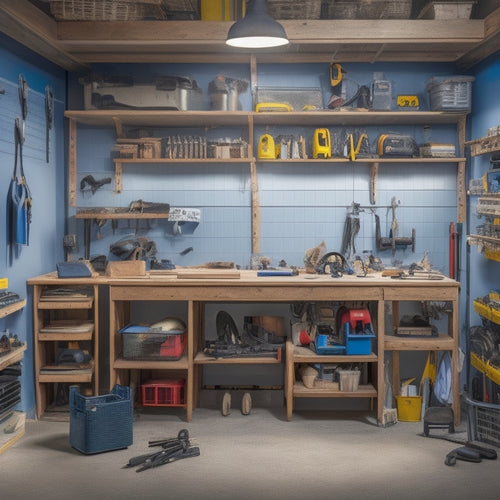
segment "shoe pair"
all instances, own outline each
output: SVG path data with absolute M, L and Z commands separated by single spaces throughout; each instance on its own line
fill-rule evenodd
M 229 392 L 225 392 L 223 397 L 222 406 L 222 415 L 227 416 L 231 414 L 231 395 Z M 251 397 L 249 393 L 244 393 L 242 400 L 242 404 L 241 411 L 243 415 L 247 415 L 251 412 L 252 402 Z

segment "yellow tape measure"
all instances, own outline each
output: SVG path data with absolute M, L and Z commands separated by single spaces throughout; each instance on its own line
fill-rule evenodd
M 418 107 L 419 105 L 419 100 L 417 95 L 398 95 L 397 98 L 397 105 L 400 107 Z

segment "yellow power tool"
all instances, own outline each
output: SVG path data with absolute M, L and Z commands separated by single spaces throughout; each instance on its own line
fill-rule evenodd
M 313 158 L 331 158 L 331 139 L 329 130 L 325 128 L 319 128 L 315 130 L 313 137 Z
M 258 148 L 258 159 L 276 159 L 276 151 L 275 142 L 273 138 L 270 134 L 265 134 L 260 137 Z
M 354 143 L 354 135 L 349 133 L 349 157 L 351 161 L 355 161 L 358 154 L 359 154 L 364 143 L 366 150 L 366 147 L 369 151 L 369 146 L 368 137 L 366 133 L 360 134 L 360 136 L 355 147 Z

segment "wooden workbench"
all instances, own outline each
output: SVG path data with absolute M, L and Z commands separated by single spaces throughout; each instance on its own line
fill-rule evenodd
M 384 407 L 384 351 L 392 351 L 394 362 L 393 376 L 399 379 L 398 353 L 402 351 L 443 350 L 452 353 L 452 376 L 453 406 L 456 424 L 460 423 L 460 409 L 458 355 L 458 313 L 459 283 L 447 278 L 440 280 L 415 280 L 393 279 L 376 274 L 361 278 L 354 276 L 333 278 L 328 275 L 307 275 L 276 277 L 258 277 L 256 271 L 240 271 L 239 276 L 233 271 L 218 271 L 215 276 L 211 270 L 178 269 L 170 273 L 148 274 L 142 277 L 115 278 L 100 276 L 93 278 L 59 279 L 52 273 L 28 280 L 28 284 L 36 286 L 98 284 L 109 288 L 109 331 L 110 336 L 109 359 L 110 389 L 116 382 L 129 383 L 135 370 L 166 370 L 186 377 L 186 396 L 184 405 L 189 422 L 194 408 L 197 404 L 203 364 L 247 364 L 280 363 L 279 359 L 266 358 L 212 359 L 202 355 L 204 332 L 204 307 L 210 303 L 276 303 L 332 301 L 355 301 L 370 302 L 377 316 L 371 320 L 377 337 L 372 344 L 373 353 L 365 357 L 356 355 L 356 362 L 366 361 L 372 365 L 372 387 L 359 393 L 336 393 L 326 390 L 322 393 L 315 389 L 310 393 L 298 387 L 293 378 L 294 363 L 307 362 L 350 362 L 349 356 L 318 356 L 312 353 L 303 358 L 289 349 L 286 359 L 285 394 L 287 402 L 287 417 L 291 419 L 294 397 L 369 397 L 377 400 L 377 418 L 381 423 Z M 149 301 L 184 302 L 187 306 L 187 350 L 179 361 L 148 361 L 126 360 L 121 357 L 121 335 L 117 332 L 129 321 L 130 303 Z M 395 325 L 398 320 L 397 315 L 399 301 L 450 301 L 453 311 L 448 316 L 448 329 L 437 337 L 423 338 L 403 338 L 392 335 L 393 325 L 385 325 L 385 303 L 390 302 L 393 307 Z M 395 394 L 400 381 L 395 380 L 394 389 Z

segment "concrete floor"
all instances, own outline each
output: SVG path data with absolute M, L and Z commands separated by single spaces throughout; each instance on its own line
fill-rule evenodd
M 183 411 L 136 412 L 134 418 L 134 443 L 129 448 L 93 455 L 84 455 L 69 446 L 69 422 L 27 421 L 25 436 L 0 456 L 0 498 L 5 499 L 122 499 L 191 498 L 224 500 L 269 499 L 303 500 L 308 499 L 450 499 L 479 498 L 483 500 L 498 498 L 500 460 L 484 460 L 480 463 L 458 462 L 451 468 L 443 463 L 448 452 L 461 445 L 446 440 L 422 437 L 423 423 L 399 422 L 387 428 L 378 427 L 373 417 L 367 417 L 364 413 L 322 412 L 295 412 L 291 422 L 286 422 L 285 409 L 254 408 L 246 417 L 236 408 L 226 418 L 216 409 L 195 409 L 192 422 L 186 424 Z M 147 444 L 150 439 L 173 437 L 185 427 L 201 450 L 202 455 L 138 473 L 132 468 L 123 468 L 130 458 L 151 451 Z M 463 439 L 467 437 L 463 422 L 453 436 L 442 430 L 432 430 L 431 434 Z

